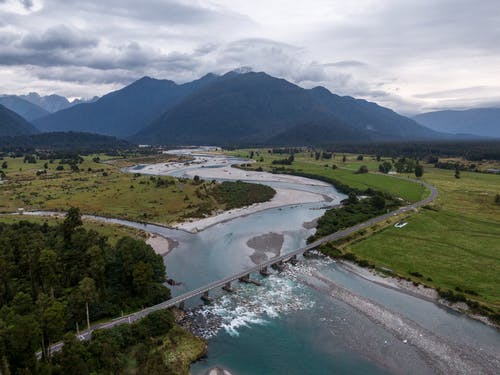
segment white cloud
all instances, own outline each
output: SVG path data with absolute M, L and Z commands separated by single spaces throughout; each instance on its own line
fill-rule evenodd
M 222 73 L 239 66 L 252 66 L 254 70 L 264 71 L 307 87 L 322 85 L 339 94 L 360 96 L 406 113 L 449 106 L 475 106 L 496 101 L 500 95 L 500 3 L 496 0 L 484 0 L 479 4 L 471 0 L 364 0 L 349 2 L 339 0 L 285 1 L 208 0 L 204 1 L 170 0 L 150 0 L 139 2 L 130 0 L 88 1 L 64 0 L 0 0 L 0 75 L 3 91 L 22 93 L 33 91 L 64 94 L 72 97 L 101 95 L 144 75 L 184 82 L 210 72 Z M 446 91 L 454 94 L 432 94 Z

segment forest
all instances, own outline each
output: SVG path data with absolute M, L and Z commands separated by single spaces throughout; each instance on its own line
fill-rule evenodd
M 69 150 L 83 152 L 95 152 L 117 150 L 136 150 L 136 146 L 126 141 L 114 137 L 97 134 L 78 132 L 53 132 L 49 133 L 45 133 L 26 135 L 0 137 L 0 151 L 5 152 L 33 152 L 36 150 Z
M 0 323 L 0 374 L 40 373 L 35 353 L 40 350 L 45 354 L 50 345 L 60 340 L 66 332 L 75 332 L 78 326 L 82 329 L 86 328 L 89 322 L 111 317 L 164 301 L 170 297 L 170 290 L 162 284 L 167 276 L 162 257 L 154 253 L 153 249 L 144 242 L 127 237 L 120 238 L 114 246 L 110 245 L 107 238 L 94 231 L 83 229 L 79 210 L 73 207 L 68 212 L 63 222 L 55 226 L 20 221 L 14 224 L 0 224 Z
M 326 151 L 340 153 L 340 152 L 379 155 L 391 157 L 407 157 L 420 159 L 424 159 L 431 156 L 446 157 L 462 157 L 468 160 L 475 161 L 486 159 L 491 160 L 500 160 L 500 140 L 489 140 L 463 141 L 457 140 L 455 141 L 425 141 L 407 142 L 403 141 L 399 142 L 363 142 L 341 143 L 332 144 L 324 147 Z

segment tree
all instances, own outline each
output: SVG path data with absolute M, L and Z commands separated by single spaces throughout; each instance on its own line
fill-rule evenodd
M 358 171 L 354 172 L 358 174 L 368 173 L 368 169 L 366 165 L 363 165 L 359 167 Z
M 384 161 L 383 163 L 379 165 L 379 171 L 387 174 L 392 168 L 392 163 L 388 161 Z
M 81 216 L 79 208 L 71 207 L 68 211 L 66 215 L 63 223 L 62 226 L 65 237 L 68 241 L 70 237 L 75 228 L 79 227 L 83 224 L 81 218 Z
M 371 199 L 371 203 L 374 207 L 378 209 L 382 209 L 385 208 L 386 204 L 385 198 L 379 194 L 375 194 Z
M 2 169 L 7 169 L 8 168 L 8 164 L 7 161 L 4 161 L 2 164 Z
M 460 179 L 460 171 L 458 167 L 456 167 L 454 176 L 456 179 Z
M 54 298 L 54 288 L 58 285 L 60 268 L 61 268 L 60 264 L 58 260 L 57 254 L 54 250 L 48 249 L 43 249 L 40 253 L 39 261 L 42 285 L 42 287 L 46 292 L 50 291 L 50 295 Z
M 46 348 L 51 346 L 49 345 L 60 337 L 65 332 L 66 321 L 65 317 L 66 307 L 65 303 L 56 300 L 43 293 L 38 296 L 37 302 L 38 316 L 40 324 L 42 336 L 42 349 L 45 355 L 47 355 Z
M 140 260 L 134 268 L 132 273 L 133 279 L 133 286 L 137 294 L 148 294 L 149 288 L 153 281 L 153 268 L 148 264 L 146 264 Z
M 20 373 L 27 373 L 25 374 L 36 373 L 36 362 L 35 352 L 39 346 L 40 328 L 35 316 L 31 314 L 25 315 L 21 315 L 13 313 L 7 317 L 7 330 L 5 338 L 7 348 L 6 353 L 7 360 L 9 364 L 11 372 L 15 374 Z M 28 371 L 18 373 L 17 369 L 27 369 Z
M 348 203 L 350 204 L 354 204 L 358 202 L 358 199 L 356 193 L 355 193 L 351 191 L 350 193 L 349 191 L 348 198 Z
M 422 165 L 419 164 L 415 166 L 415 176 L 418 178 L 422 177 L 424 172 L 424 169 Z
M 358 161 L 362 161 L 363 159 L 363 155 L 358 155 L 357 158 Z
M 89 354 L 87 349 L 85 345 L 75 337 L 75 335 L 71 333 L 67 333 L 64 337 L 64 345 L 60 357 L 61 373 L 70 373 L 74 375 L 88 374 L 89 372 L 87 361 Z
M 90 329 L 89 305 L 89 303 L 95 302 L 98 298 L 95 282 L 92 278 L 86 277 L 80 281 L 79 286 L 79 291 L 81 300 L 85 303 L 86 310 L 87 328 Z
M 345 155 L 343 155 L 342 161 L 345 163 L 347 159 Z

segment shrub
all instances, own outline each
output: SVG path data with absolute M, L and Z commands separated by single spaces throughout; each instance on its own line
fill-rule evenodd
M 359 167 L 358 171 L 354 172 L 358 174 L 368 173 L 368 169 L 366 165 L 363 165 Z

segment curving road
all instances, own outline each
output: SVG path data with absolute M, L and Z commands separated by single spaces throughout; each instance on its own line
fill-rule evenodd
M 375 217 L 357 225 L 347 228 L 324 237 L 308 245 L 274 258 L 238 273 L 222 279 L 213 282 L 204 286 L 188 292 L 156 305 L 144 309 L 137 312 L 120 317 L 107 322 L 93 325 L 88 329 L 80 332 L 78 336 L 79 340 L 90 340 L 93 330 L 110 328 L 120 324 L 132 323 L 155 311 L 172 307 L 180 303 L 209 291 L 223 286 L 226 284 L 246 276 L 251 273 L 258 272 L 265 267 L 284 261 L 286 261 L 309 250 L 313 249 L 324 243 L 339 239 L 350 235 L 355 232 L 386 220 L 391 217 L 417 208 L 427 204 L 435 199 L 438 195 L 437 189 L 433 186 L 423 181 L 419 180 L 410 179 L 409 180 L 422 185 L 431 191 L 430 195 L 421 201 L 402 207 L 396 210 L 380 216 Z M 49 353 L 57 352 L 63 347 L 64 343 L 60 342 L 50 346 Z M 43 353 L 38 352 L 36 357 L 41 358 Z M 391 177 L 407 180 L 409 179 L 394 176 Z

